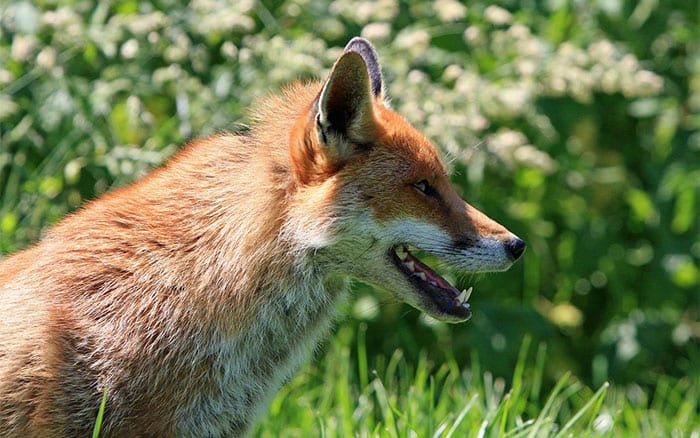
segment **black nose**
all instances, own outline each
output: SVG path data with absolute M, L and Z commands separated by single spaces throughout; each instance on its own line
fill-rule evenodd
M 522 240 L 518 238 L 512 238 L 506 245 L 507 250 L 509 254 L 514 261 L 520 258 L 524 252 L 526 247 L 526 243 Z

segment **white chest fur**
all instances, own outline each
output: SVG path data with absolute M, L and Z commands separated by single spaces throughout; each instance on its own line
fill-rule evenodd
M 179 429 L 184 436 L 197 436 L 203 433 L 209 436 L 242 436 L 264 411 L 276 392 L 301 366 L 330 327 L 333 320 L 338 301 L 345 295 L 346 281 L 339 279 L 325 283 L 317 282 L 313 287 L 305 286 L 291 288 L 275 294 L 278 298 L 261 307 L 258 316 L 251 325 L 231 339 L 224 340 L 200 355 L 201 361 L 209 362 L 199 369 L 208 369 L 207 376 L 203 376 L 208 382 L 209 393 L 203 393 L 191 398 L 189 403 L 176 416 L 184 420 Z

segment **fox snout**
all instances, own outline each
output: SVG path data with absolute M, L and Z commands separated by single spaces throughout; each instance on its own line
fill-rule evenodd
M 446 177 L 435 184 L 443 194 L 448 211 L 447 220 L 441 225 L 446 233 L 452 236 L 462 250 L 463 260 L 457 264 L 467 271 L 501 271 L 507 269 L 522 256 L 526 248 L 525 242 L 502 225 L 463 200 L 458 195 Z

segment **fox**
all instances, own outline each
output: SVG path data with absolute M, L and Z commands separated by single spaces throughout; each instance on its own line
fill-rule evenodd
M 291 378 L 330 330 L 353 279 L 372 285 L 438 320 L 454 323 L 470 319 L 469 290 L 460 291 L 418 257 L 430 253 L 446 265 L 467 273 L 506 270 L 524 254 L 525 242 L 459 197 L 434 144 L 389 106 L 377 53 L 371 42 L 357 36 L 346 45 L 324 81 L 298 81 L 260 100 L 251 112 L 249 129 L 242 133 L 222 133 L 191 141 L 162 166 L 139 180 L 92 200 L 48 230 L 38 243 L 1 261 L 0 266 L 0 436 L 87 436 L 93 430 L 103 393 L 106 397 L 101 436 L 247 436 L 278 390 Z

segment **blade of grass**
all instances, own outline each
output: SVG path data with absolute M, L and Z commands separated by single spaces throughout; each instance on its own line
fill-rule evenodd
M 512 387 L 511 391 L 509 393 L 509 397 L 505 397 L 503 401 L 505 405 L 503 411 L 500 427 L 499 436 L 504 436 L 506 432 L 509 415 L 512 411 L 519 412 L 520 410 L 520 403 L 522 391 L 524 373 L 531 342 L 531 336 L 525 335 L 522 342 L 513 374 Z
M 605 398 L 609 385 L 606 381 L 589 401 L 585 403 L 583 407 L 576 412 L 571 418 L 561 429 L 554 437 L 563 437 L 568 430 L 578 421 L 589 408 L 595 404 L 597 407 L 599 409 L 602 402 Z M 595 414 L 592 416 L 595 417 Z
M 547 347 L 545 342 L 539 343 L 532 380 L 532 384 L 530 392 L 530 398 L 532 403 L 537 406 L 540 404 L 541 391 L 544 373 L 546 357 L 546 351 Z
M 329 402 L 334 403 L 338 406 L 342 420 L 342 426 L 344 433 L 348 436 L 352 434 L 352 425 L 350 420 L 352 417 L 353 408 L 351 404 L 351 386 L 350 365 L 351 361 L 350 356 L 350 351 L 348 347 L 344 347 L 340 353 L 342 359 L 339 364 L 338 373 L 335 386 L 336 389 L 334 398 Z M 331 410 L 333 406 L 329 406 L 327 411 Z
M 604 402 L 606 399 L 608 394 L 608 390 L 610 386 L 608 382 L 604 382 L 605 388 L 606 388 L 604 396 L 599 399 L 596 404 L 592 412 L 592 414 L 588 424 L 586 428 L 586 436 L 590 436 L 594 432 L 595 428 L 595 422 L 598 417 Z
M 92 438 L 98 438 L 100 433 L 106 405 L 108 388 L 105 386 L 100 406 L 94 427 L 93 431 Z
M 481 424 L 478 432 L 476 438 L 483 438 L 485 435 L 488 424 L 488 422 L 487 420 L 483 420 Z
M 365 388 L 369 385 L 366 341 L 367 323 L 361 323 L 358 329 L 357 340 L 357 356 L 360 388 Z
M 528 437 L 533 438 L 540 436 L 544 424 L 551 423 L 551 419 L 548 419 L 551 409 L 560 393 L 563 391 L 570 378 L 571 374 L 568 370 L 559 380 L 555 386 L 540 413 L 538 416 Z
M 384 429 L 392 436 L 399 436 L 394 416 L 394 410 L 390 404 L 389 398 L 385 387 L 380 379 L 377 378 L 373 380 L 372 384 L 384 422 Z
M 478 398 L 478 394 L 474 394 L 460 412 L 454 422 L 452 426 L 444 437 L 445 438 L 451 438 L 457 429 L 464 419 L 467 413 L 471 410 L 473 406 L 476 402 Z

